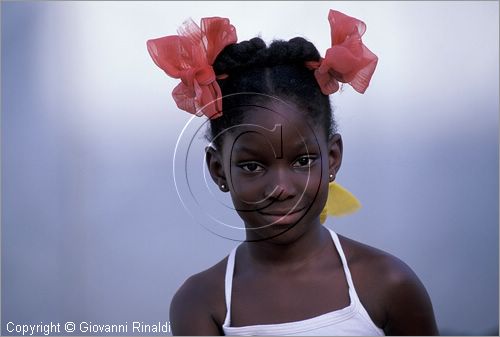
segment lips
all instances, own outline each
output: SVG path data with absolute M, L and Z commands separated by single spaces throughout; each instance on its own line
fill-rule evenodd
M 301 208 L 290 211 L 292 208 L 284 210 L 272 210 L 258 211 L 263 217 L 269 224 L 269 225 L 277 223 L 278 224 L 289 224 L 298 222 L 301 219 L 304 208 Z

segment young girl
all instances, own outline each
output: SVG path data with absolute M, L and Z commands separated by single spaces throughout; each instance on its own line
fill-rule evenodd
M 437 330 L 431 302 L 421 282 L 407 265 L 387 253 L 341 236 L 323 226 L 324 215 L 345 212 L 356 207 L 355 199 L 334 182 L 342 160 L 342 138 L 337 132 L 328 96 L 339 89 L 339 82 L 348 83 L 361 94 L 367 88 L 377 63 L 377 57 L 360 41 L 366 27 L 363 22 L 331 9 L 328 17 L 332 31 L 332 45 L 323 58 L 313 44 L 299 37 L 287 41 L 274 41 L 269 47 L 259 38 L 237 43 L 235 28 L 224 18 L 203 18 L 201 28 L 191 22 L 183 25 L 179 36 L 169 36 L 148 41 L 148 49 L 155 63 L 169 75 L 182 80 L 172 93 L 178 107 L 191 113 L 203 114 L 210 118 L 210 145 L 206 151 L 206 162 L 212 178 L 222 192 L 229 192 L 235 209 L 245 224 L 247 240 L 235 247 L 227 257 L 209 269 L 190 277 L 175 294 L 171 304 L 170 317 L 173 333 L 181 335 L 436 335 Z

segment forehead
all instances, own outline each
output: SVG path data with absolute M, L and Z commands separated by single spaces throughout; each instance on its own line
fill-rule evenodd
M 231 147 L 258 147 L 269 142 L 279 142 L 285 147 L 297 147 L 302 144 L 308 147 L 323 147 L 323 142 L 326 146 L 326 138 L 322 129 L 316 125 L 307 117 L 306 113 L 300 110 L 292 104 L 277 102 L 273 102 L 266 104 L 245 107 L 243 113 L 243 118 L 241 124 L 232 126 L 228 137 L 224 137 L 227 142 L 232 142 Z

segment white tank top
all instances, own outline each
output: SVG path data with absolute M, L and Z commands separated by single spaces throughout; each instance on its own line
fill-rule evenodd
M 342 309 L 330 312 L 311 318 L 303 320 L 276 324 L 270 324 L 254 325 L 238 327 L 231 327 L 231 305 L 232 283 L 234 268 L 235 255 L 237 247 L 232 250 L 228 259 L 225 278 L 225 294 L 227 313 L 222 327 L 225 335 L 299 335 L 303 336 L 310 335 L 337 335 L 346 336 L 350 335 L 379 336 L 384 335 L 383 330 L 377 327 L 373 322 L 357 296 L 344 253 L 337 235 L 335 232 L 329 229 L 335 246 L 340 256 L 349 289 L 350 305 Z

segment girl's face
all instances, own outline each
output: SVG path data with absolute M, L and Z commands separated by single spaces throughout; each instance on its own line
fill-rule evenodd
M 252 241 L 268 239 L 278 242 L 286 242 L 296 237 L 312 226 L 319 225 L 319 216 L 326 202 L 330 173 L 334 177 L 340 165 L 342 153 L 342 145 L 340 136 L 336 135 L 329 141 L 322 127 L 311 124 L 308 118 L 294 106 L 278 102 L 273 102 L 259 107 L 248 108 L 243 123 L 232 128 L 224 134 L 222 149 L 207 156 L 207 162 L 213 178 L 218 183 L 228 186 L 235 209 L 243 220 L 247 229 L 247 240 Z

